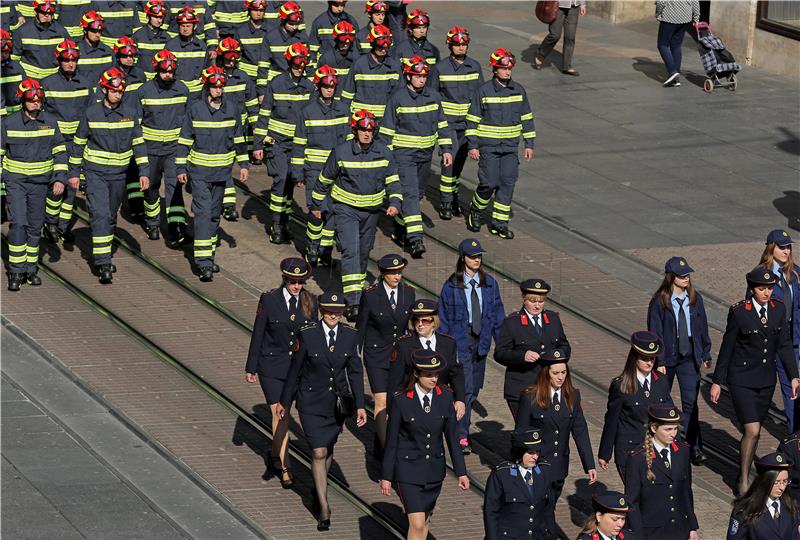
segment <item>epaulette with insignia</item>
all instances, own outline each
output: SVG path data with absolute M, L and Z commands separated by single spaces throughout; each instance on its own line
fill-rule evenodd
M 515 318 L 515 317 L 519 317 L 519 311 L 515 311 L 510 313 L 506 316 L 506 319 Z
M 784 439 L 784 442 L 789 442 L 791 441 L 800 439 L 800 430 L 799 430 L 795 432 L 789 435 L 788 435 L 786 439 Z
M 378 287 L 379 283 L 376 283 L 366 289 L 365 292 L 369 292 L 374 290 Z
M 643 454 L 645 450 L 644 447 L 640 447 L 635 449 L 634 449 L 629 452 L 629 456 L 635 456 L 641 454 Z
M 550 467 L 551 464 L 548 461 L 544 460 L 538 460 L 537 462 L 537 466 L 543 466 Z
M 743 306 L 750 301 L 746 299 L 745 299 L 736 303 L 731 306 L 731 309 L 735 309 Z
M 495 466 L 495 470 L 499 470 L 507 468 L 516 467 L 517 465 L 516 463 L 508 461 L 504 461 Z
M 408 339 L 412 337 L 414 337 L 410 334 L 405 334 L 396 339 L 398 342 L 404 340 Z
M 300 331 L 302 331 L 314 328 L 317 326 L 317 322 L 312 321 L 310 322 L 300 328 Z

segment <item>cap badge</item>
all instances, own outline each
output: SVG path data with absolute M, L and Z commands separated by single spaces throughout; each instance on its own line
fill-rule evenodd
M 333 301 L 337 301 L 338 299 L 337 294 L 336 296 L 335 294 L 331 296 L 331 300 Z
M 765 273 L 764 275 L 764 279 L 768 280 L 770 279 L 770 275 L 769 273 Z
M 399 260 L 397 259 L 393 259 L 392 263 L 393 265 L 397 265 L 399 264 Z
M 294 269 L 294 273 L 296 274 L 300 274 L 301 273 L 301 269 L 299 267 L 295 267 Z
M 471 244 L 472 247 L 477 247 L 477 243 L 476 241 L 472 241 Z
M 538 432 L 534 432 L 532 435 L 532 436 L 534 440 L 538 440 L 540 435 L 539 434 Z
M 624 498 L 620 498 L 619 501 L 619 503 L 621 507 L 625 507 L 626 506 Z
M 419 302 L 417 307 L 418 309 L 422 309 L 424 308 L 424 304 L 421 302 Z
M 676 413 L 674 409 L 672 410 L 670 410 L 669 415 L 671 417 L 675 417 L 676 415 Z
M 436 366 L 440 363 L 439 362 L 438 358 L 435 358 L 435 357 L 431 359 L 431 364 L 432 366 Z
M 777 455 L 776 457 L 776 461 L 779 463 L 781 463 L 783 460 L 781 455 Z
M 650 344 L 649 342 L 649 346 L 648 346 L 650 350 L 654 350 L 656 346 L 656 344 L 651 342 Z
M 554 356 L 556 358 L 560 358 L 561 356 L 561 355 L 560 351 L 555 351 Z
M 535 286 L 536 288 L 540 288 L 541 287 L 541 283 L 537 281 L 536 283 L 535 281 Z

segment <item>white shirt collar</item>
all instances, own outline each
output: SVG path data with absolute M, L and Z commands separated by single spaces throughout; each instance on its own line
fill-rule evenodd
M 419 340 L 423 348 L 427 347 L 426 346 L 426 341 L 430 341 L 430 345 L 432 350 L 436 351 L 436 336 L 435 331 L 430 337 L 426 338 L 420 335 L 418 335 Z
M 325 336 L 326 344 L 330 339 L 330 331 L 334 331 L 334 338 L 335 340 L 338 336 L 338 324 L 332 328 L 328 327 L 323 321 L 322 326 L 322 328 Z
M 751 301 L 752 305 L 756 310 L 757 315 L 759 311 L 767 307 L 767 305 L 763 305 L 758 303 L 753 296 L 752 298 L 751 296 Z
M 518 470 L 520 473 L 523 480 L 525 479 L 525 475 L 530 471 L 533 476 L 533 470 L 531 469 L 526 468 L 520 463 L 518 463 Z
M 287 288 L 285 286 L 283 287 L 282 287 L 284 299 L 288 307 L 290 299 L 293 295 L 289 292 Z M 298 306 L 299 304 L 299 295 L 294 297 L 298 299 Z
M 415 390 L 419 401 L 421 406 L 424 406 L 424 401 L 423 403 L 424 396 L 428 396 L 430 402 L 432 405 L 433 395 L 433 389 L 426 393 L 423 390 L 419 385 L 420 384 L 415 384 Z
M 771 505 L 775 502 L 779 503 L 778 504 L 778 509 L 780 512 L 781 508 L 781 503 L 779 499 L 772 499 L 771 497 L 767 497 L 766 505 L 772 516 L 775 508 Z
M 395 302 L 397 302 L 399 293 L 398 294 L 398 289 L 397 287 L 393 288 L 389 287 L 384 280 L 383 285 L 388 299 L 390 296 L 390 294 L 393 290 L 395 293 Z
M 663 449 L 667 449 L 670 462 L 671 462 L 671 450 L 672 449 L 667 446 L 663 446 L 654 439 L 653 438 L 653 443 L 654 449 L 659 458 L 660 456 L 661 458 L 661 452 Z
M 536 322 L 541 325 L 542 322 L 541 317 L 541 313 L 538 315 L 534 315 L 530 313 L 527 309 L 524 309 L 524 310 L 528 317 L 532 322 Z
M 598 530 L 599 531 L 597 531 L 601 538 L 601 540 L 612 540 L 616 537 L 610 536 L 608 536 Z
M 560 402 L 562 397 L 561 392 L 562 388 L 554 389 L 550 386 L 550 399 L 552 404 L 553 396 L 557 393 L 559 393 L 559 400 Z
M 644 381 L 647 380 L 648 382 L 648 386 L 652 387 L 652 372 L 647 375 L 648 376 L 643 376 L 641 372 L 637 370 L 636 374 L 640 385 L 644 386 Z

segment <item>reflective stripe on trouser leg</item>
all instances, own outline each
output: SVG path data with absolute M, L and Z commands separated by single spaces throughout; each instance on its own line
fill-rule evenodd
M 479 162 L 479 167 L 478 174 L 479 184 L 474 193 L 471 204 L 479 210 L 483 210 L 488 207 L 490 201 L 495 191 L 500 184 L 500 153 L 489 151 L 491 150 L 482 150 Z
M 403 198 L 401 208 L 402 217 L 398 217 L 394 220 L 400 225 L 405 225 L 407 240 L 411 241 L 422 237 L 423 230 L 422 221 L 420 210 L 419 176 L 420 164 L 408 160 L 402 161 L 398 158 L 398 168 Z
M 74 202 L 76 194 L 76 190 L 65 184 L 64 189 L 61 195 L 57 196 L 52 193 L 52 189 L 49 190 L 46 198 L 45 217 L 46 223 L 56 225 L 62 232 L 68 229 L 73 216 Z
M 453 148 L 454 154 L 453 153 L 454 160 L 452 164 L 446 167 L 442 166 L 439 189 L 442 202 L 451 202 L 457 198 L 458 191 L 460 184 L 460 176 L 463 170 L 466 159 L 468 155 L 468 149 L 464 130 L 457 130 L 457 147 Z
M 267 170 L 273 181 L 270 193 L 270 209 L 272 213 L 272 222 L 276 224 L 279 223 L 286 223 L 288 220 L 288 214 L 291 210 L 293 184 L 291 179 L 290 160 L 292 147 L 290 142 L 289 144 L 276 144 L 271 147 L 270 152 L 270 157 L 267 161 Z
M 349 306 L 359 302 L 366 277 L 366 267 L 370 252 L 373 246 L 379 214 L 377 210 L 365 211 L 339 203 L 334 203 L 333 208 L 335 219 L 336 230 L 342 255 L 341 267 L 343 292 Z
M 177 173 L 174 155 L 157 155 L 149 154 L 148 156 L 150 185 L 144 193 L 144 199 L 145 225 L 159 227 L 161 219 L 161 205 L 160 190 L 162 177 L 175 177 Z
M 110 264 L 112 259 L 112 244 L 116 223 L 117 214 L 125 196 L 126 183 L 124 178 L 108 179 L 97 173 L 86 171 L 86 200 L 90 215 L 92 235 L 92 261 L 95 266 L 100 265 Z
M 227 179 L 225 185 L 223 199 L 222 203 L 224 207 L 235 207 L 236 203 L 236 190 L 234 180 L 232 176 Z
M 186 211 L 183 193 L 183 185 L 178 182 L 175 174 L 166 173 L 165 177 L 164 200 L 167 207 L 166 213 L 167 223 L 187 223 Z M 172 162 L 174 166 L 174 158 Z
M 321 243 L 323 227 L 323 217 L 315 218 L 312 214 L 309 206 L 306 230 L 306 235 L 309 247 L 315 246 L 319 247 Z M 320 171 L 317 169 L 306 168 L 304 172 L 305 186 L 305 192 L 307 204 L 312 200 L 312 192 L 315 186 L 316 181 L 315 177 L 317 177 Z
M 214 182 L 192 181 L 192 212 L 194 216 L 194 260 L 198 268 L 210 267 L 213 262 L 217 228 L 219 224 L 225 181 Z
M 6 185 L 5 202 L 7 206 L 8 218 L 10 225 L 7 239 L 9 252 L 7 268 L 10 273 L 26 273 L 27 249 L 28 209 L 26 184 L 22 182 L 11 182 Z
M 26 272 L 34 272 L 38 267 L 39 245 L 42 233 L 42 229 L 45 219 L 45 200 L 47 196 L 49 185 L 42 183 L 40 184 L 26 184 L 27 218 L 26 234 L 27 238 L 26 263 Z
M 511 206 L 515 185 L 518 179 L 519 159 L 516 152 L 506 152 L 499 155 L 499 184 L 495 193 L 492 214 L 492 223 L 496 225 L 503 224 L 507 224 L 510 218 Z

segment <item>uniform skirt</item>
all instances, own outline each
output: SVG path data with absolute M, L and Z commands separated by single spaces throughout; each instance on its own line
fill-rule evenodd
M 259 374 L 259 382 L 267 402 L 270 405 L 277 404 L 280 400 L 281 395 L 285 383 L 285 379 L 269 377 L 264 376 Z
M 335 444 L 342 429 L 344 422 L 344 418 L 338 418 L 334 415 L 328 416 L 321 416 L 299 412 L 300 421 L 304 432 L 308 440 L 309 444 L 312 448 L 332 448 Z
M 756 422 L 762 423 L 766 419 L 775 389 L 774 385 L 768 387 L 758 388 L 751 388 L 729 384 L 728 387 L 731 395 L 736 416 L 741 424 Z
M 413 513 L 424 512 L 429 513 L 433 511 L 442 488 L 442 481 L 430 483 L 424 485 L 411 484 L 397 481 L 397 490 L 406 513 L 408 514 Z
M 373 394 L 378 393 L 386 393 L 388 390 L 389 367 L 388 362 L 384 365 L 367 364 L 366 367 L 367 374 L 371 390 Z

